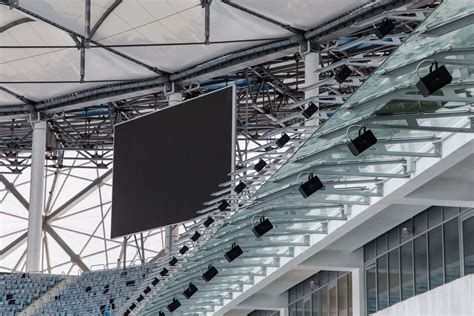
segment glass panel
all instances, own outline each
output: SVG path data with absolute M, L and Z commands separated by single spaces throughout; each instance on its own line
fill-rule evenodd
M 366 262 L 370 260 L 375 258 L 376 254 L 375 245 L 375 240 L 372 241 L 364 246 L 364 261 Z
M 474 273 L 474 216 L 462 222 L 463 230 L 463 244 L 464 266 L 464 275 Z
M 428 227 L 431 228 L 441 223 L 442 219 L 442 208 L 439 206 L 434 206 L 430 208 L 428 212 Z
M 398 226 L 389 231 L 388 236 L 388 244 L 389 249 L 391 249 L 399 245 L 399 228 Z
M 320 291 L 318 291 L 312 294 L 312 315 L 315 316 L 321 316 L 321 298 Z
M 338 285 L 337 289 L 338 293 L 338 299 L 337 303 L 338 307 L 338 316 L 348 316 L 348 291 L 347 276 L 344 276 L 338 280 Z
M 311 316 L 311 301 L 312 300 L 308 299 L 304 302 L 304 316 Z
M 389 304 L 392 305 L 400 301 L 400 277 L 399 250 L 397 249 L 389 253 Z
M 299 299 L 303 297 L 303 284 L 301 283 L 296 286 L 297 290 L 297 299 Z
M 328 272 L 328 276 L 329 280 L 327 281 L 331 282 L 337 279 L 337 271 L 330 271 Z
M 376 304 L 376 279 L 375 281 L 376 276 L 375 265 L 374 267 L 369 268 L 366 270 L 366 274 L 367 296 L 367 307 L 368 313 L 373 313 L 377 311 Z
M 459 213 L 459 208 L 457 207 L 443 207 L 444 219 L 445 220 L 446 220 L 458 215 Z
M 431 231 L 430 231 L 428 236 L 429 238 L 429 262 L 430 284 L 431 289 L 443 284 L 444 283 L 443 268 L 442 245 L 442 228 L 438 227 Z
M 296 303 L 297 307 L 297 314 L 295 315 L 300 316 L 304 316 L 303 309 L 303 300 L 300 300 Z
M 311 279 L 308 279 L 303 282 L 303 294 L 306 295 L 310 293 L 311 291 L 310 283 Z
M 426 235 L 422 235 L 414 240 L 414 251 L 415 273 L 415 293 L 418 294 L 426 292 L 428 288 L 428 282 L 427 273 L 428 275 L 427 266 L 427 254 L 426 239 Z
M 328 316 L 329 312 L 329 308 L 328 301 L 329 300 L 328 293 L 328 289 L 329 288 L 325 287 L 321 289 L 321 316 Z
M 456 279 L 460 277 L 460 265 L 459 242 L 459 233 L 458 218 L 455 218 L 448 222 L 444 226 L 444 247 L 445 263 L 446 283 Z
M 426 231 L 427 227 L 427 212 L 425 211 L 419 214 L 414 217 L 414 235 L 417 235 L 422 233 Z
M 402 243 L 406 241 L 407 241 L 413 237 L 413 223 L 412 219 L 410 219 L 400 225 L 400 238 Z
M 296 287 L 292 287 L 294 288 L 290 288 L 289 293 L 289 302 L 294 302 L 296 299 Z
M 387 255 L 385 255 L 377 260 L 377 271 L 378 305 L 378 310 L 385 309 L 388 305 L 388 282 Z
M 292 304 L 291 306 L 290 304 L 289 311 L 290 316 L 297 316 L 296 313 L 296 304 Z
M 349 316 L 352 316 L 353 312 L 353 310 L 352 305 L 353 307 L 352 300 L 352 275 L 351 273 L 347 275 L 348 281 L 348 306 Z
M 387 234 L 384 234 L 377 238 L 376 241 L 377 255 L 380 255 L 386 252 L 387 250 Z
M 337 289 L 335 285 L 334 287 L 330 288 L 329 291 L 329 311 L 330 311 L 329 315 L 332 316 L 338 316 L 337 313 L 338 312 L 337 307 Z
M 402 300 L 406 299 L 413 296 L 413 260 L 412 245 L 412 241 L 400 247 L 401 263 L 401 269 L 402 291 Z

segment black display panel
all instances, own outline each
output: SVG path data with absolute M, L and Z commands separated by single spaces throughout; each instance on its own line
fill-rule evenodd
M 196 211 L 204 208 L 203 203 L 212 199 L 210 194 L 220 190 L 219 184 L 230 180 L 228 174 L 233 170 L 234 132 L 234 87 L 229 87 L 138 118 L 116 125 L 114 136 L 114 158 L 111 237 L 113 238 L 186 221 L 196 216 Z

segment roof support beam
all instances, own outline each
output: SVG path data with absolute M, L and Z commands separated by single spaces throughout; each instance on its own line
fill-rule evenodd
M 90 31 L 89 37 L 92 38 L 100 27 L 110 14 L 114 11 L 116 7 L 122 3 L 122 0 L 115 0 L 112 4 L 104 13 L 95 24 Z
M 29 209 L 29 203 L 23 196 L 16 188 L 12 183 L 8 181 L 4 175 L 0 174 L 0 182 L 2 182 L 8 192 L 10 192 L 23 206 L 28 212 Z
M 34 20 L 30 18 L 23 18 L 16 20 L 5 25 L 0 27 L 0 33 L 7 31 L 9 29 L 18 25 L 30 22 L 33 22 Z

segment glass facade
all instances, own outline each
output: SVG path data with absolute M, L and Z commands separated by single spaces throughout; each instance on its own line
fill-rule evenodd
M 445 207 L 433 206 L 378 237 L 364 246 L 364 253 L 367 302 L 368 313 L 373 313 L 411 297 L 422 293 L 467 274 L 474 273 L 474 210 L 451 207 Z
M 321 271 L 292 288 L 288 291 L 289 299 L 289 312 L 290 316 L 352 316 L 352 278 L 351 274 L 347 272 Z

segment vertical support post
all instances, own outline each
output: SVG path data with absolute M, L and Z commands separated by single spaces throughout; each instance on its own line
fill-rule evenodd
M 127 268 L 126 267 L 127 257 L 127 251 L 126 253 L 127 247 L 128 237 L 125 236 L 123 240 L 123 269 Z
M 40 270 L 41 252 L 42 237 L 43 233 L 42 228 L 43 223 L 44 183 L 44 174 L 46 143 L 46 121 L 37 121 L 32 122 L 33 128 L 32 145 L 31 168 L 30 200 L 27 242 L 27 249 L 26 272 L 36 272 Z
M 309 42 L 307 50 L 303 55 L 304 62 L 305 68 L 305 86 L 313 85 L 319 82 L 319 74 L 317 71 L 320 67 L 320 56 L 319 52 L 312 52 L 310 46 Z M 310 90 L 305 91 L 304 94 L 305 99 L 307 99 L 315 96 L 319 96 L 319 88 L 317 87 Z M 305 124 L 311 126 L 315 126 L 319 125 L 320 112 L 314 114 L 314 117 L 310 121 Z M 312 102 L 318 106 L 319 106 L 319 102 Z
M 363 267 L 359 268 L 352 269 L 352 296 L 353 312 L 353 316 L 367 316 L 366 306 L 365 275 Z

